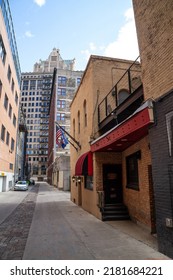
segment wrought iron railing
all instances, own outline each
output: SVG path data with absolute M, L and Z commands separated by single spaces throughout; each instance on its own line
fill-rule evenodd
M 134 93 L 137 88 L 142 85 L 141 76 L 141 72 L 140 65 L 137 61 L 138 57 L 131 66 L 127 69 L 123 75 L 108 93 L 98 106 L 98 124 L 99 124 L 103 121 L 110 115 L 111 115 L 114 110 L 127 99 L 130 95 Z
M 97 191 L 97 196 L 98 194 L 97 199 L 97 205 L 101 210 L 104 206 L 104 191 Z

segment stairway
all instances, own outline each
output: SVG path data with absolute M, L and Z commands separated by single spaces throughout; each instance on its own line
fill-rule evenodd
M 116 204 L 105 204 L 105 206 L 101 209 L 102 215 L 102 219 L 103 221 L 120 220 L 129 220 L 130 218 L 127 207 L 123 204 L 122 203 L 118 203 Z

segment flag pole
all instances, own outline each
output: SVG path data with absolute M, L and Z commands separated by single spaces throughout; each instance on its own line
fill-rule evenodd
M 79 142 L 73 137 L 63 128 L 61 127 L 57 121 L 54 122 L 61 128 L 59 129 L 63 129 L 61 130 L 68 135 L 78 146 L 81 150 L 81 146 Z

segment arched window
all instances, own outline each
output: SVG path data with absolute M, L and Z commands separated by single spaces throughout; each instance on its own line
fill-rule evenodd
M 87 111 L 86 104 L 86 100 L 84 100 L 83 108 L 84 120 L 84 127 L 88 126 L 87 125 Z
M 123 89 L 119 91 L 118 96 L 118 105 L 119 105 L 125 101 L 129 96 L 129 92 L 125 89 Z
M 80 111 L 78 111 L 78 135 L 80 132 Z
M 75 139 L 75 119 L 73 119 L 73 136 Z

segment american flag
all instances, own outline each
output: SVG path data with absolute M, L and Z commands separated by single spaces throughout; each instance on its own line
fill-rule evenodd
M 60 143 L 59 139 L 62 135 L 62 131 L 59 127 L 56 132 L 56 144 L 59 145 Z

